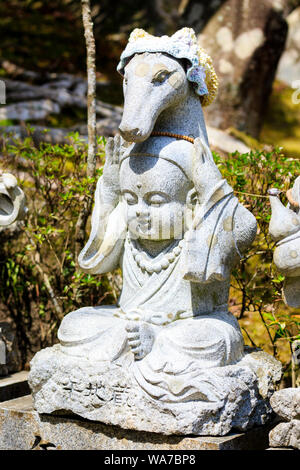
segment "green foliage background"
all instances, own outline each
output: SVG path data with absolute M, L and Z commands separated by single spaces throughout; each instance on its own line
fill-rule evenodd
M 98 138 L 98 165 L 96 178 L 92 179 L 86 177 L 86 164 L 87 146 L 76 133 L 70 136 L 70 143 L 63 145 L 42 144 L 36 147 L 29 131 L 28 138 L 22 142 L 6 138 L 3 149 L 3 165 L 8 172 L 10 167 L 19 178 L 20 184 L 27 196 L 28 216 L 20 226 L 21 233 L 17 238 L 2 240 L 0 256 L 0 300 L 3 307 L 13 319 L 16 325 L 24 365 L 36 351 L 56 341 L 56 332 L 63 315 L 70 311 L 83 306 L 115 303 L 121 286 L 120 274 L 93 276 L 82 273 L 76 266 L 76 224 L 82 205 L 86 198 L 92 198 L 97 178 L 102 174 L 105 138 Z M 284 365 L 286 382 L 291 383 L 291 344 L 296 339 L 300 339 L 300 309 L 290 309 L 283 304 L 281 293 L 283 277 L 278 274 L 272 262 L 274 243 L 267 232 L 271 213 L 266 190 L 271 187 L 281 188 L 284 202 L 284 193 L 292 184 L 300 169 L 299 160 L 286 157 L 280 149 L 256 151 L 245 154 L 234 153 L 225 158 L 215 153 L 214 157 L 223 175 L 233 187 L 239 199 L 255 216 L 258 222 L 258 232 L 255 242 L 233 273 L 229 305 L 232 312 L 240 321 L 246 344 L 261 347 L 281 360 Z M 51 289 L 58 305 L 56 308 L 51 293 Z

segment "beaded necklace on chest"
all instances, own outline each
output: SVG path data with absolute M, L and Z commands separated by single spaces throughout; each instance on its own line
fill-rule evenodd
M 145 270 L 150 274 L 157 273 L 157 274 L 166 269 L 173 263 L 180 254 L 183 246 L 184 240 L 180 240 L 172 250 L 164 254 L 159 260 L 153 259 L 145 254 L 139 246 L 137 241 L 132 239 L 128 236 L 127 238 L 128 244 L 131 250 L 134 260 L 141 270 Z

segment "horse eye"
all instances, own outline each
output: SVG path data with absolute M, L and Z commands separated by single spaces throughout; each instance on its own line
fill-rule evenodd
M 170 74 L 170 72 L 166 71 L 160 71 L 153 77 L 152 82 L 157 82 L 162 83 Z

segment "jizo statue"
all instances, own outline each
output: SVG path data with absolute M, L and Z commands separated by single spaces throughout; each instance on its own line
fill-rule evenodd
M 79 264 L 86 272 L 97 275 L 122 267 L 123 286 L 118 305 L 84 307 L 65 316 L 58 332 L 60 344 L 41 352 L 33 359 L 30 378 L 36 409 L 40 412 L 68 409 L 87 418 L 136 429 L 165 433 L 224 435 L 233 428 L 244 430 L 267 421 L 270 412 L 268 397 L 280 375 L 280 364 L 265 353 L 245 351 L 243 338 L 237 321 L 227 309 L 231 271 L 256 236 L 256 221 L 253 215 L 241 205 L 216 165 L 209 147 L 202 108 L 212 101 L 217 91 L 218 82 L 210 58 L 198 44 L 193 30 L 184 28 L 172 36 L 154 37 L 141 30 L 134 30 L 121 57 L 118 70 L 124 77 L 124 111 L 119 131 L 121 135 L 107 141 L 104 172 L 97 184 L 90 237 L 79 257 Z M 263 367 L 264 372 L 257 377 L 256 371 Z
M 269 190 L 269 195 L 272 211 L 272 216 L 270 221 L 269 230 L 271 236 L 276 242 L 276 248 L 274 252 L 274 262 L 279 272 L 285 276 L 285 280 L 283 290 L 283 296 L 286 304 L 296 308 L 300 306 L 300 178 L 298 175 L 292 188 L 287 191 L 288 204 L 286 208 L 281 202 L 279 198 L 279 191 L 274 188 Z

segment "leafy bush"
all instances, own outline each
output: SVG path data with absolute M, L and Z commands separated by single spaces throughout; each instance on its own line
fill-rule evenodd
M 3 149 L 5 171 L 10 171 L 19 177 L 19 184 L 27 195 L 28 215 L 25 221 L 19 225 L 21 232 L 17 238 L 7 240 L 1 245 L 0 284 L 0 298 L 6 312 L 13 318 L 17 328 L 19 342 L 23 356 L 23 362 L 37 350 L 53 342 L 56 336 L 56 332 L 64 314 L 83 305 L 98 305 L 106 296 L 108 304 L 115 300 L 115 296 L 108 283 L 106 276 L 96 277 L 80 272 L 76 265 L 76 256 L 82 247 L 82 241 L 78 235 L 78 218 L 84 204 L 92 203 L 96 180 L 103 171 L 100 167 L 95 178 L 86 178 L 86 167 L 87 145 L 79 139 L 77 134 L 70 136 L 70 143 L 63 145 L 52 145 L 47 143 L 36 146 L 30 136 L 22 142 L 18 141 L 6 143 Z M 99 164 L 103 156 L 104 139 L 99 139 Z
M 251 211 L 258 221 L 258 233 L 252 246 L 233 273 L 230 301 L 230 309 L 240 321 L 246 343 L 253 346 L 258 346 L 271 353 L 283 362 L 286 377 L 290 380 L 292 369 L 291 351 L 293 341 L 300 339 L 300 310 L 290 309 L 283 304 L 281 291 L 284 279 L 277 271 L 272 261 L 275 244 L 268 233 L 271 211 L 267 191 L 271 186 L 282 190 L 283 195 L 282 202 L 287 203 L 284 192 L 292 186 L 295 177 L 299 175 L 300 163 L 297 159 L 287 158 L 278 148 L 273 150 L 255 151 L 245 154 L 234 153 L 224 159 L 215 153 L 215 159 L 223 175 L 233 187 L 241 203 Z

